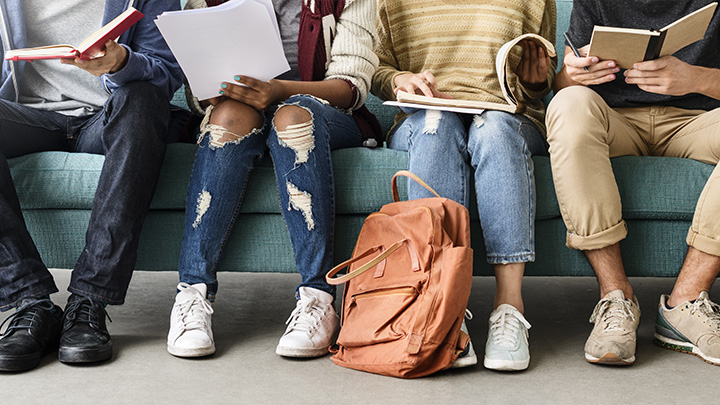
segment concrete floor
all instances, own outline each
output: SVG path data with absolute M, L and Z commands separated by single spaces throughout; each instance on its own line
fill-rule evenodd
M 617 368 L 592 365 L 583 360 L 583 344 L 591 328 L 588 320 L 599 294 L 593 278 L 526 278 L 524 288 L 527 319 L 531 322 L 531 366 L 526 372 L 504 373 L 486 370 L 480 365 L 466 369 L 445 371 L 423 379 L 403 380 L 350 370 L 334 365 L 328 357 L 311 360 L 288 360 L 274 355 L 274 348 L 285 327 L 284 322 L 294 306 L 293 288 L 299 280 L 299 275 L 221 273 L 221 286 L 213 319 L 217 353 L 209 358 L 192 360 L 175 358 L 166 352 L 165 342 L 177 273 L 135 272 L 125 305 L 107 308 L 113 321 L 109 326 L 113 339 L 115 354 L 111 361 L 95 366 L 69 366 L 59 363 L 55 355 L 48 355 L 38 368 L 29 372 L 0 374 L 0 403 L 195 403 L 303 404 L 372 403 L 412 404 L 457 403 L 717 403 L 720 392 L 716 382 L 720 369 L 693 356 L 660 349 L 652 344 L 653 322 L 659 294 L 669 292 L 673 279 L 632 279 L 644 313 L 641 321 L 636 363 L 632 367 Z M 491 309 L 494 287 L 493 278 L 475 278 L 469 307 L 476 317 L 467 324 L 481 358 L 487 331 L 487 317 Z M 52 270 L 59 286 L 63 291 L 69 282 L 69 270 Z M 56 302 L 63 306 L 68 294 L 64 292 L 52 296 Z M 715 287 L 710 296 L 720 297 L 720 291 Z

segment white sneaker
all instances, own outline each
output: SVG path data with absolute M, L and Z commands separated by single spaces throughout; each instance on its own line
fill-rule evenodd
M 507 371 L 516 371 L 528 369 L 530 357 L 529 353 L 528 330 L 531 326 L 521 313 L 513 306 L 508 304 L 502 304 L 491 313 L 489 320 L 489 330 L 484 359 L 484 366 L 489 369 Z
M 207 285 L 203 283 L 191 285 L 181 282 L 176 288 L 180 291 L 176 296 L 175 302 L 171 314 L 171 323 L 168 336 L 167 349 L 170 354 L 180 357 L 198 357 L 210 355 L 216 351 L 211 326 L 211 317 L 213 310 L 210 302 L 206 299 Z
M 472 340 L 469 340 L 466 349 L 460 354 L 451 367 L 452 368 L 460 368 L 469 367 L 477 364 L 477 356 L 472 344 Z M 461 326 L 461 330 L 469 336 L 469 334 L 465 320 L 464 319 Z M 472 314 L 467 308 L 466 311 L 465 318 L 468 320 L 472 320 Z
M 277 345 L 276 354 L 287 357 L 317 357 L 327 354 L 331 342 L 339 327 L 339 318 L 333 306 L 333 295 L 320 290 L 306 287 L 299 287 L 299 293 L 300 297 L 295 308 L 286 323 L 288 327 Z

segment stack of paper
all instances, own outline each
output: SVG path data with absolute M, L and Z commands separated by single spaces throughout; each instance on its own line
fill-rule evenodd
M 215 7 L 162 13 L 155 21 L 159 29 L 184 72 L 194 95 L 202 100 L 218 96 L 221 82 L 233 82 L 234 75 L 243 75 L 264 81 L 269 80 L 289 70 L 289 65 L 283 51 L 282 42 L 275 12 L 271 0 L 232 0 Z

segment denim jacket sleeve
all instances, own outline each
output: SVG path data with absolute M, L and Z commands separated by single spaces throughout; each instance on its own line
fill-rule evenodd
M 101 76 L 102 83 L 109 92 L 125 84 L 136 81 L 148 81 L 163 90 L 170 100 L 182 83 L 182 73 L 179 65 L 156 26 L 154 22 L 156 16 L 165 11 L 181 9 L 179 0 L 149 0 L 147 1 L 135 1 L 135 7 L 146 15 L 133 28 L 121 36 L 118 42 L 128 50 L 128 59 L 126 65 L 117 72 Z

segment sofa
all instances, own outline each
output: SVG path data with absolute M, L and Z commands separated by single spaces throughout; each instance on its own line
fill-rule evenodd
M 623 203 L 623 215 L 628 224 L 629 236 L 621 244 L 628 276 L 675 276 L 686 252 L 685 236 L 690 225 L 696 201 L 714 166 L 690 160 L 658 157 L 619 157 L 611 160 Z M 94 194 L 103 162 L 103 156 L 77 153 L 43 152 L 15 158 L 9 162 L 27 225 L 47 266 L 54 268 L 73 268 L 82 249 Z M 271 162 L 267 158 L 252 174 L 238 221 L 227 245 L 221 271 L 296 273 L 291 245 L 282 216 Z M 334 151 L 332 155 L 336 190 L 336 229 L 334 259 L 339 263 L 350 256 L 357 236 L 366 216 L 391 201 L 390 180 L 395 171 L 407 168 L 407 153 L 383 148 L 352 148 Z M 186 190 L 196 145 L 177 143 L 168 145 L 159 184 L 142 232 L 136 269 L 176 272 L 183 230 Z M 583 254 L 565 247 L 565 229 L 556 200 L 548 156 L 534 157 L 537 192 L 536 244 L 537 260 L 526 267 L 526 274 L 532 276 L 587 276 L 593 274 Z M 470 207 L 475 276 L 493 275 L 493 268 L 486 263 L 484 244 L 475 207 Z M 561 62 L 564 49 L 562 34 L 567 28 L 572 4 L 572 0 L 558 0 L 557 46 Z M 396 108 L 383 106 L 377 98 L 369 97 L 368 106 L 377 116 L 386 132 L 392 124 Z M 405 198 L 405 187 L 401 186 L 401 197 Z

